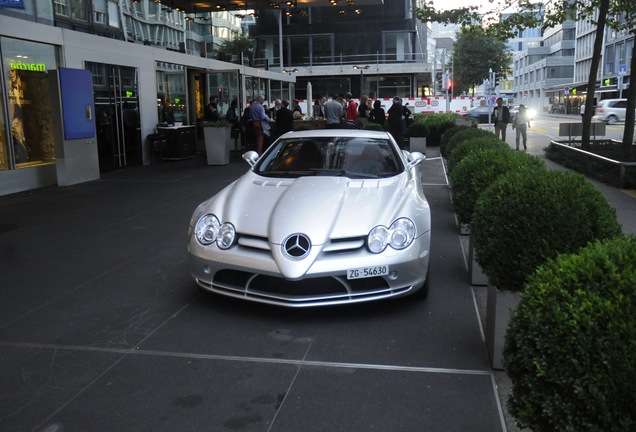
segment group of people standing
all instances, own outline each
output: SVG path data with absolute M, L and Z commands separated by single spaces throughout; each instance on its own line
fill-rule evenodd
M 389 132 L 402 147 L 407 126 L 411 121 L 412 112 L 406 106 L 402 105 L 402 98 L 395 97 L 391 106 L 386 112 L 380 100 L 371 101 L 366 95 L 362 95 L 359 104 L 354 101 L 351 93 L 345 93 L 344 98 L 335 93 L 329 101 L 325 96 L 318 96 L 312 109 L 313 118 L 326 119 L 326 127 L 331 129 L 342 128 L 364 128 L 370 123 L 376 123 Z M 232 124 L 232 137 L 241 140 L 241 147 L 254 144 L 259 154 L 263 152 L 267 144 L 273 140 L 271 124 L 276 124 L 275 134 L 279 136 L 293 129 L 293 121 L 305 117 L 298 100 L 276 100 L 269 110 L 264 104 L 264 96 L 259 96 L 252 100 L 248 100 L 247 105 L 242 114 L 238 115 L 238 101 L 233 99 L 224 117 Z M 211 96 L 209 104 L 205 106 L 204 120 L 209 121 L 218 121 L 223 117 L 218 108 L 217 97 Z
M 392 106 L 385 112 L 380 100 L 375 100 L 372 104 L 367 95 L 361 95 L 359 105 L 352 98 L 351 93 L 345 93 L 344 99 L 337 94 L 333 94 L 331 100 L 327 101 L 325 96 L 321 96 L 316 99 L 317 103 L 314 107 L 314 117 L 326 119 L 326 127 L 331 129 L 340 128 L 364 128 L 370 123 L 376 123 L 389 132 L 401 147 L 407 127 L 411 120 L 411 112 L 407 106 L 402 105 L 402 98 L 394 97 Z

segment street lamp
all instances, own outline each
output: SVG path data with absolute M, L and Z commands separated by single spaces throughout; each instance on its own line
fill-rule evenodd
M 360 92 L 359 97 L 361 97 L 363 93 L 363 72 L 365 69 L 369 69 L 371 67 L 368 65 L 362 66 L 354 65 L 353 68 L 357 70 L 360 70 L 361 75 L 360 78 Z

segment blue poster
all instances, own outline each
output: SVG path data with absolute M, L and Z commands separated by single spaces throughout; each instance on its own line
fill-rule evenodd
M 65 139 L 70 140 L 95 137 L 94 110 L 92 81 L 92 77 L 89 70 L 80 69 L 60 68 L 59 71 L 63 120 Z
M 25 8 L 23 0 L 0 0 L 0 7 L 6 7 L 19 8 L 23 9 Z

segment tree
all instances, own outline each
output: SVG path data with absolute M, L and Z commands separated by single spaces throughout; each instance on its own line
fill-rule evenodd
M 511 54 L 505 44 L 501 41 L 491 36 L 485 34 L 482 28 L 470 29 L 464 28 L 458 33 L 456 42 L 454 46 L 453 59 L 453 73 L 455 81 L 455 91 L 466 91 L 482 84 L 484 80 L 488 78 L 489 70 L 505 75 L 511 59 Z M 462 87 L 458 88 L 458 83 L 461 83 Z
M 233 38 L 224 40 L 218 49 L 214 49 L 220 60 L 230 61 L 232 55 L 237 55 L 242 52 L 245 59 L 251 62 L 253 51 L 253 40 L 241 35 L 237 35 Z
M 505 42 L 521 30 L 530 27 L 539 27 L 546 29 L 560 24 L 569 19 L 576 20 L 591 20 L 596 26 L 596 35 L 588 84 L 586 106 L 592 107 L 597 74 L 601 59 L 606 28 L 622 29 L 636 34 L 636 2 L 632 0 L 547 0 L 535 3 L 525 0 L 501 0 L 497 6 L 485 14 L 477 14 L 477 7 L 460 8 L 448 11 L 437 11 L 431 2 L 416 9 L 415 14 L 421 21 L 431 21 L 445 23 L 456 23 L 468 28 L 483 27 L 485 32 Z M 628 156 L 633 153 L 634 125 L 636 101 L 636 86 L 630 85 L 627 98 L 628 99 L 627 114 L 623 143 L 624 153 Z M 592 110 L 587 109 L 583 118 L 583 126 L 582 147 L 589 147 Z M 636 73 L 636 45 L 632 55 L 631 74 Z M 503 12 L 512 8 L 517 11 L 500 20 Z

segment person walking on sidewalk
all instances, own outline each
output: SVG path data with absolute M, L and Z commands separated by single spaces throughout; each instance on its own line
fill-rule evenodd
M 520 138 L 522 139 L 524 150 L 527 150 L 527 128 L 531 127 L 525 105 L 521 104 L 512 124 L 512 128 L 515 129 L 516 127 L 516 150 L 519 150 Z
M 495 135 L 499 138 L 506 142 L 506 133 L 507 125 L 510 121 L 510 112 L 507 106 L 503 106 L 503 100 L 500 96 L 497 100 L 497 106 L 494 108 L 493 113 L 495 128 Z

